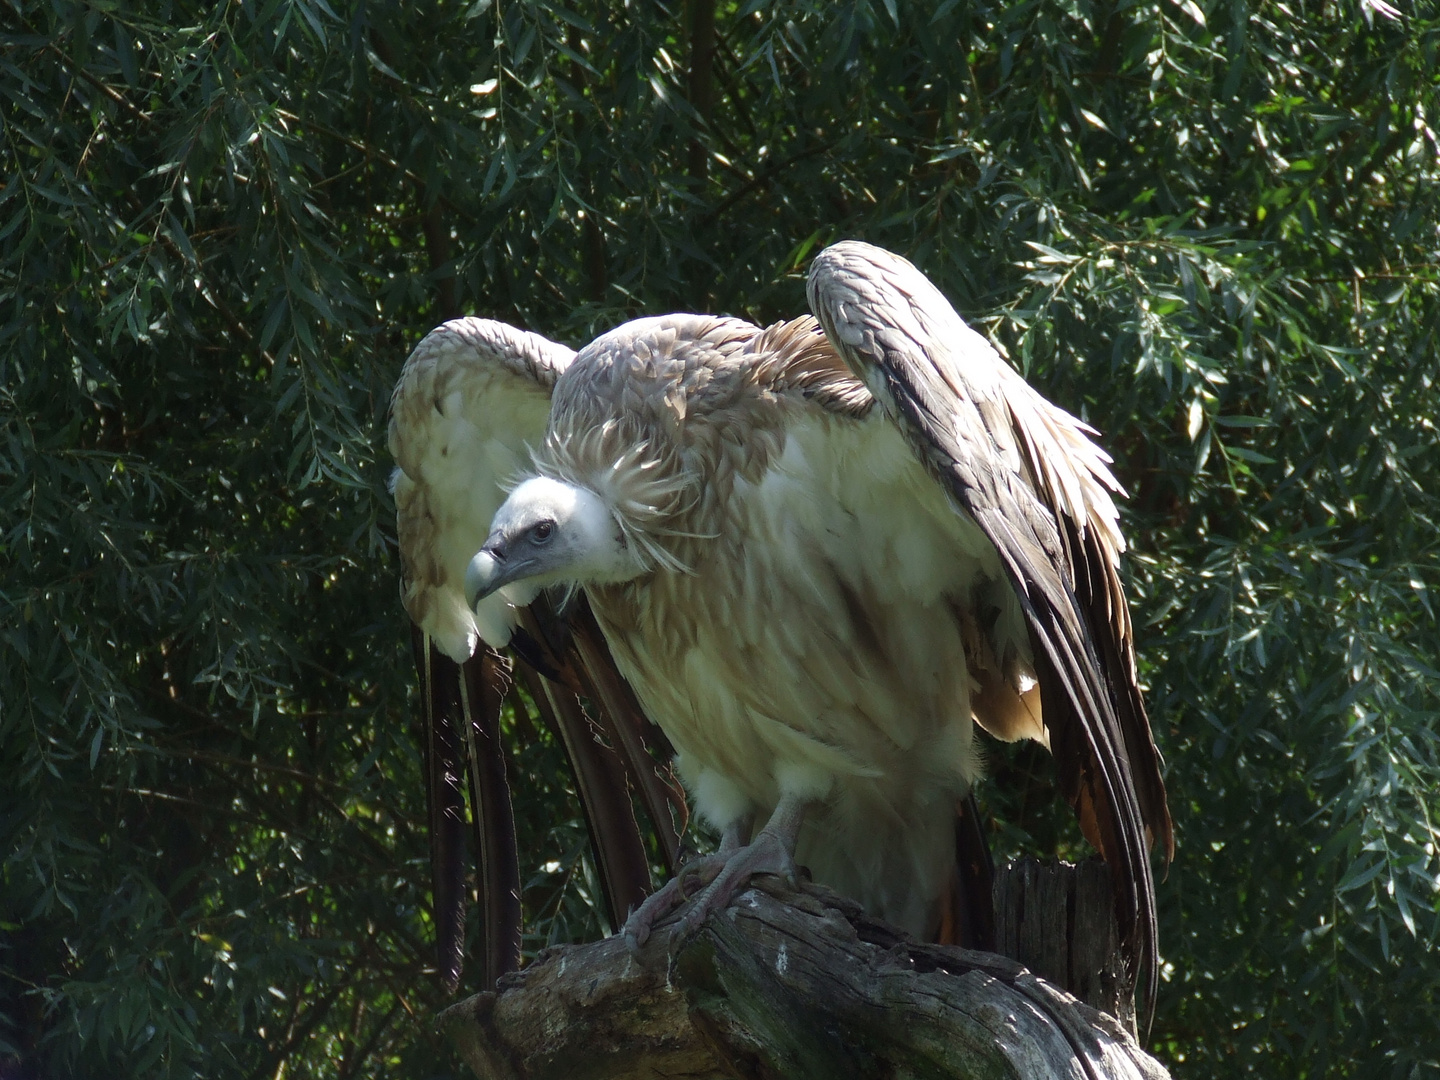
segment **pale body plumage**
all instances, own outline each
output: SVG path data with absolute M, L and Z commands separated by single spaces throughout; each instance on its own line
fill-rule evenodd
M 612 465 L 621 450 L 645 449 L 629 467 L 641 478 L 629 501 L 649 508 L 647 528 L 671 560 L 630 582 L 588 587 L 591 602 L 620 668 L 679 752 L 678 765 L 700 813 L 720 828 L 747 814 L 763 822 L 786 793 L 817 799 L 801 832 L 797 858 L 820 879 L 918 934 L 933 928 L 953 864 L 953 806 L 980 771 L 971 731 L 971 684 L 958 609 L 978 593 L 1005 612 L 1000 640 L 1010 652 L 1029 654 L 1022 621 L 993 548 L 924 473 L 898 432 L 872 409 L 861 386 L 830 356 L 827 386 L 842 407 L 834 412 L 764 378 L 772 343 L 786 355 L 824 343 L 809 319 L 765 336 L 736 321 L 676 316 L 624 326 L 585 348 L 556 388 L 549 438 L 536 463 L 546 474 L 603 492 L 617 480 Z M 707 367 L 722 364 L 731 378 L 717 388 Z M 611 423 L 611 438 L 591 437 Z M 605 392 L 623 381 L 623 395 Z
M 982 771 L 971 716 L 1000 738 L 1061 739 L 1062 781 L 1087 833 L 1129 880 L 1116 903 L 1123 933 L 1153 960 L 1153 905 L 1143 828 L 1169 839 L 1162 784 L 1135 682 L 1129 623 L 1116 572 L 1121 541 L 1106 458 L 1081 424 L 1031 391 L 908 262 L 862 245 L 841 244 L 818 258 L 810 295 L 826 331 L 809 318 L 762 330 L 736 320 L 680 315 L 632 322 L 594 341 L 557 370 L 543 446 L 533 428 L 500 420 L 499 444 L 534 455 L 529 471 L 596 497 L 584 512 L 554 509 L 541 488 L 519 488 L 497 512 L 488 541 L 479 514 L 513 472 L 499 449 L 473 471 L 463 527 L 429 563 L 410 553 L 407 605 L 420 624 L 467 646 L 460 552 L 481 549 L 470 568 L 483 609 L 479 632 L 494 645 L 506 640 L 511 622 L 482 583 L 541 585 L 583 584 L 619 668 L 679 752 L 679 767 L 700 812 L 719 827 L 765 817 L 789 796 L 809 803 L 794 854 L 815 876 L 917 934 L 933 931 L 954 872 L 955 804 Z M 407 493 L 417 507 L 440 501 L 426 485 L 465 483 L 447 454 L 410 455 L 436 475 Z M 583 566 L 528 531 L 548 513 L 564 539 L 586 532 Z M 476 443 L 504 410 L 427 421 Z M 491 361 L 487 394 L 517 371 Z M 1140 761 L 1140 805 L 1130 775 L 1130 757 Z M 403 378 L 395 415 L 412 406 Z

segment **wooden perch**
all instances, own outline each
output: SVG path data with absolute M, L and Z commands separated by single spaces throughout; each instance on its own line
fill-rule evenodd
M 1130 1033 L 1136 1031 L 1135 987 L 1121 957 L 1115 920 L 1109 868 L 1096 856 L 1077 864 L 1026 857 L 1007 864 L 996 873 L 994 881 L 995 951 L 1022 964 L 1035 974 L 1072 994 L 1099 1011 L 1120 1019 Z
M 524 970 L 503 977 L 495 992 L 476 995 L 442 1012 L 439 1022 L 481 1080 L 540 1080 L 544 1078 L 683 1078 L 986 1077 L 1157 1080 L 1168 1073 L 1138 1047 L 1125 1027 L 1001 956 L 915 942 L 829 890 L 808 883 L 793 891 L 774 878 L 763 878 L 684 942 L 670 942 L 664 927 L 633 957 L 619 938 L 549 950 Z

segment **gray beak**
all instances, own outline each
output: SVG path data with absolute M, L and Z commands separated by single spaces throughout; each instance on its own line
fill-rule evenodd
M 498 530 L 491 534 L 482 548 L 471 560 L 465 572 L 464 587 L 468 606 L 473 611 L 476 604 L 506 585 L 524 577 L 536 561 L 532 558 L 513 560 L 508 558 L 507 547 L 503 534 Z

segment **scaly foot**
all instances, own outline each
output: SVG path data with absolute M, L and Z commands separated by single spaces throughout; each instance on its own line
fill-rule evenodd
M 751 878 L 759 874 L 772 874 L 781 877 L 794 887 L 798 876 L 793 856 L 793 840 L 789 843 L 767 826 L 750 843 L 730 855 L 712 881 L 691 903 L 672 931 L 672 939 L 683 938 L 698 929 L 712 912 L 723 910 L 748 885 Z
M 725 867 L 730 854 L 723 851 L 712 854 L 695 857 L 686 862 L 669 882 L 647 898 L 627 919 L 622 930 L 628 947 L 633 952 L 649 939 L 656 923 L 709 886 Z
M 627 919 L 622 931 L 628 948 L 633 953 L 649 938 L 656 923 L 708 886 L 723 869 L 727 861 L 742 845 L 742 836 L 748 835 L 752 819 L 747 815 L 725 827 L 719 850 L 713 854 L 693 857 L 684 863 L 671 881 L 649 897 Z
M 750 828 L 748 818 L 727 828 L 719 853 L 689 861 L 671 882 L 647 899 L 628 919 L 623 931 L 631 951 L 637 950 L 649 937 L 658 921 L 687 902 L 690 906 L 671 933 L 683 936 L 698 928 L 711 912 L 723 909 L 754 875 L 765 873 L 781 876 L 793 885 L 798 877 L 793 855 L 806 804 L 803 799 L 789 795 L 781 800 L 765 827 L 747 845 L 741 846 L 740 836 Z M 692 890 L 698 883 L 703 889 L 691 900 Z

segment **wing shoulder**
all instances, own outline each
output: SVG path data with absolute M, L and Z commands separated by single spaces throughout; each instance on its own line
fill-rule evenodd
M 388 447 L 398 466 L 392 478 L 403 578 L 402 595 L 408 614 L 455 660 L 469 658 L 479 636 L 496 645 L 507 641 L 514 622 L 501 597 L 472 615 L 463 601 L 463 569 L 484 540 L 494 514 L 503 500 L 505 483 L 528 464 L 530 447 L 538 446 L 546 435 L 552 387 L 574 357 L 572 349 L 500 322 L 468 318 L 450 321 L 428 334 L 408 357 L 392 397 Z
M 748 351 L 755 358 L 752 369 L 755 383 L 766 391 L 785 397 L 798 398 L 833 414 L 857 418 L 868 416 L 874 405 L 874 397 L 849 368 L 813 317 L 808 315 L 797 319 L 775 323 L 754 334 L 748 345 Z

